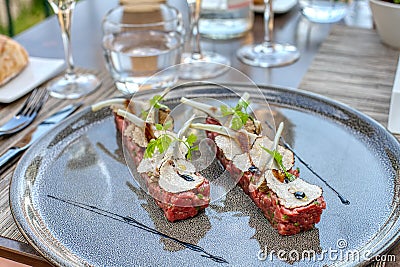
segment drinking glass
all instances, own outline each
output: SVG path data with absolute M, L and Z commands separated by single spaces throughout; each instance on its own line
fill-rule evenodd
M 302 15 L 312 22 L 321 23 L 334 23 L 339 21 L 344 18 L 347 14 L 350 8 L 351 0 L 300 0 L 299 2 L 301 10 Z
M 180 12 L 175 8 L 163 3 L 136 3 L 133 5 L 128 4 L 111 9 L 105 16 L 102 23 L 103 33 L 103 37 L 102 42 L 105 58 L 107 68 L 114 80 L 117 89 L 127 96 L 140 90 L 153 89 L 157 89 L 169 87 L 176 83 L 178 79 L 178 68 L 168 68 L 180 63 L 184 40 L 184 30 L 182 16 Z M 154 75 L 167 68 L 168 70 L 159 75 Z
M 200 45 L 199 21 L 201 5 L 202 0 L 187 0 L 190 12 L 190 35 L 189 42 L 191 42 L 191 51 L 189 52 L 183 53 L 181 62 L 186 66 L 180 70 L 180 77 L 183 79 L 193 80 L 194 79 L 204 79 L 218 76 L 227 71 L 230 64 L 229 59 L 217 53 L 210 51 L 202 51 Z M 219 63 L 217 64 L 204 64 L 206 63 Z
M 273 67 L 287 65 L 292 63 L 296 61 L 300 56 L 298 49 L 294 46 L 289 44 L 284 44 L 276 43 L 273 39 L 274 19 L 274 15 L 272 5 L 272 0 L 264 0 L 265 9 L 264 10 L 264 25 L 265 30 L 264 41 L 260 44 L 256 44 L 246 45 L 242 47 L 237 51 L 237 55 L 240 60 L 246 64 L 254 66 L 265 67 Z
M 92 92 L 100 86 L 101 82 L 95 75 L 86 73 L 84 74 L 79 74 L 75 72 L 71 49 L 71 25 L 72 15 L 76 2 L 75 0 L 48 0 L 48 2 L 57 16 L 61 31 L 67 67 L 64 76 L 54 79 L 49 83 L 48 88 L 49 94 L 54 97 L 64 99 L 74 99 L 79 98 Z

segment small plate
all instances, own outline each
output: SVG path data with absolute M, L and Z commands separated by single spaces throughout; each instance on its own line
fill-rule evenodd
M 39 85 L 48 79 L 59 73 L 63 68 L 64 64 L 64 60 L 46 58 L 30 57 L 28 66 L 17 76 L 4 85 L 0 87 L 0 103 L 10 103 L 26 94 Z
M 293 7 L 295 7 L 298 1 L 299 0 L 274 0 L 272 6 L 273 4 L 273 10 L 275 14 L 281 14 L 289 12 Z M 259 13 L 265 12 L 264 11 L 264 5 L 254 5 L 253 7 L 253 11 Z

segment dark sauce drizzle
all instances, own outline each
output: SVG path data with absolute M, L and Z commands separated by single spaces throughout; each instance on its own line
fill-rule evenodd
M 336 194 L 342 203 L 342 204 L 346 205 L 350 205 L 350 201 L 342 195 L 336 190 L 324 179 L 315 171 L 313 170 L 311 166 L 304 161 L 294 150 L 285 140 L 282 136 L 280 138 L 285 148 L 290 150 L 303 165 L 310 171 L 319 179 L 330 189 Z M 271 125 L 266 121 L 265 122 L 270 129 L 273 129 Z
M 224 258 L 210 254 L 201 247 L 200 246 L 185 242 L 158 231 L 141 223 L 135 219 L 129 216 L 122 216 L 118 214 L 110 212 L 100 208 L 82 203 L 76 201 L 59 198 L 51 195 L 47 195 L 47 197 L 57 200 L 62 202 L 94 213 L 114 220 L 128 224 L 137 228 L 148 232 L 171 240 L 185 247 L 186 248 L 196 252 L 203 253 L 199 256 L 210 259 L 218 263 L 229 263 Z

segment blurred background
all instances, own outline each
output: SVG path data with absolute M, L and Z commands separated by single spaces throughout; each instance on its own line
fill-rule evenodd
M 11 36 L 15 35 L 41 21 L 46 17 L 50 15 L 50 8 L 45 0 L 0 0 L 0 34 Z
M 52 14 L 51 9 L 46 0 L 0 0 L 0 34 L 11 36 L 11 37 L 23 31 L 45 19 Z M 354 5 L 345 20 L 346 24 L 351 26 L 355 25 L 359 27 L 370 28 L 372 27 L 371 19 L 365 17 L 370 17 L 370 12 L 368 4 L 368 0 L 353 0 Z

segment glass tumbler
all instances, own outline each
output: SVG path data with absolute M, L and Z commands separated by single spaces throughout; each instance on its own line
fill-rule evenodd
M 184 39 L 184 29 L 181 13 L 175 8 L 163 3 L 140 3 L 133 5 L 129 5 L 119 6 L 109 11 L 105 16 L 102 23 L 103 33 L 103 38 L 102 42 L 106 65 L 115 82 L 117 89 L 127 96 L 140 90 L 166 88 L 171 86 L 177 82 L 178 76 L 178 68 L 168 68 L 169 67 L 180 63 Z M 156 75 L 157 78 L 151 78 L 153 75 L 165 69 L 170 71 L 163 71 L 161 75 Z
M 346 16 L 350 6 L 351 0 L 300 0 L 299 3 L 300 3 L 301 11 L 302 15 L 312 22 L 319 23 L 334 23 L 339 21 Z

